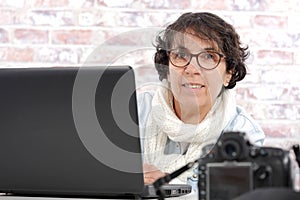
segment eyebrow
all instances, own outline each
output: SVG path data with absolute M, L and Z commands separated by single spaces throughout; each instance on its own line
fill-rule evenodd
M 180 45 L 174 45 L 177 46 L 176 48 L 188 49 L 189 50 L 186 46 Z M 216 52 L 216 49 L 212 47 L 207 47 L 202 49 L 203 50 L 215 50 Z
M 204 48 L 199 51 L 197 51 L 198 53 L 202 51 L 216 51 L 217 53 L 217 50 L 215 48 L 211 47 L 207 47 L 205 48 Z M 190 52 L 191 52 L 190 49 L 187 48 L 187 47 L 180 45 L 179 46 L 178 44 L 177 49 L 181 49 L 179 48 L 184 49 L 185 49 L 189 51 Z
M 204 50 L 216 51 L 216 49 L 212 47 L 207 47 L 209 48 L 204 48 Z

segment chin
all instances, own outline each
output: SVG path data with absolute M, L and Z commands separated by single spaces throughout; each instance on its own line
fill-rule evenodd
M 209 101 L 199 97 L 197 98 L 194 96 L 188 96 L 190 97 L 184 96 L 186 97 L 180 98 L 182 99 L 178 101 L 181 103 L 189 106 L 195 106 L 199 107 L 211 104 L 209 102 Z

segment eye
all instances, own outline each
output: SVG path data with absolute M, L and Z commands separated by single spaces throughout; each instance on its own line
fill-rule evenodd
M 212 62 L 217 62 L 219 59 L 219 55 L 217 53 L 213 52 L 204 52 L 200 54 L 201 60 L 206 60 Z
M 186 53 L 184 52 L 177 52 L 177 57 L 180 58 L 185 58 L 186 57 Z
M 174 55 L 176 59 L 187 59 L 189 56 L 189 54 L 186 49 L 178 49 L 176 50 L 175 50 L 172 52 Z

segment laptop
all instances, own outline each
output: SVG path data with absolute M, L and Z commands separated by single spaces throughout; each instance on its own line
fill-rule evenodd
M 56 196 L 82 196 L 95 197 L 106 196 L 156 198 L 153 186 L 145 186 L 143 179 L 141 148 L 139 134 L 134 72 L 130 66 L 118 66 L 100 67 L 65 67 L 43 68 L 20 68 L 0 69 L 0 193 L 7 193 L 15 195 Z M 190 185 L 164 185 L 166 197 L 183 195 L 191 192 Z

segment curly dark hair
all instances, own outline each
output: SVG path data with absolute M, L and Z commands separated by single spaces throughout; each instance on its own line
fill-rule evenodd
M 154 57 L 155 65 L 159 75 L 160 80 L 166 79 L 169 72 L 169 58 L 168 53 L 176 39 L 175 37 L 180 33 L 189 33 L 191 32 L 202 39 L 206 39 L 216 44 L 218 49 L 225 55 L 226 65 L 226 71 L 233 74 L 229 83 L 225 88 L 230 89 L 235 87 L 237 81 L 239 81 L 243 79 L 247 73 L 245 61 L 249 55 L 248 46 L 242 47 L 239 36 L 232 25 L 229 24 L 215 14 L 204 12 L 193 13 L 189 12 L 182 15 L 173 23 L 170 25 L 156 37 L 156 52 Z

